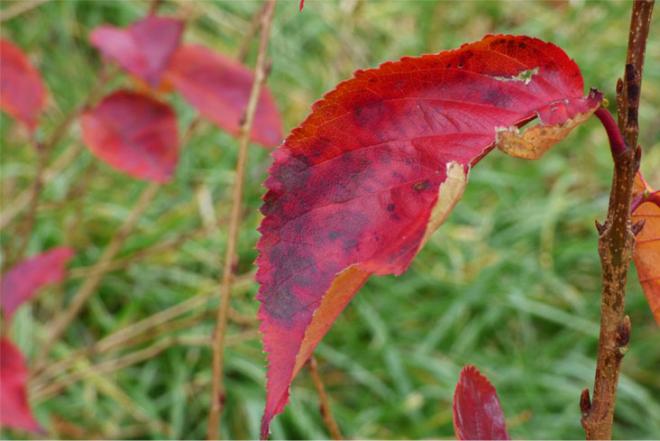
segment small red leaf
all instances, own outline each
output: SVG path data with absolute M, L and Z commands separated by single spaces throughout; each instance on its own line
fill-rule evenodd
M 635 182 L 635 187 L 633 193 L 634 197 L 640 197 L 642 202 L 637 206 L 632 215 L 633 222 L 644 221 L 644 227 L 636 237 L 636 242 L 633 257 L 640 282 L 656 322 L 660 325 L 660 191 L 653 191 L 638 172 Z
M 236 136 L 246 109 L 254 77 L 252 71 L 238 62 L 198 45 L 181 46 L 174 56 L 166 75 L 169 82 L 203 115 L 225 130 Z M 266 146 L 277 146 L 282 140 L 282 125 L 281 118 L 269 89 L 265 85 L 261 92 L 251 136 L 252 140 Z
M 469 365 L 462 370 L 455 390 L 453 404 L 453 423 L 456 436 L 458 440 L 506 440 L 510 439 L 507 431 L 503 412 L 495 389 L 486 377 L 481 374 L 476 367 Z
M 36 128 L 38 118 L 46 103 L 46 91 L 40 74 L 31 64 L 27 57 L 18 47 L 6 40 L 0 38 L 0 108 L 16 119 L 24 123 L 31 132 Z
M 4 312 L 5 320 L 10 321 L 16 309 L 22 304 L 30 300 L 46 285 L 60 283 L 66 274 L 66 266 L 74 254 L 74 250 L 64 247 L 58 247 L 32 257 L 13 266 L 0 280 L 0 304 Z
M 304 7 L 304 4 L 305 0 L 300 0 L 299 6 L 299 10 L 302 11 Z
M 23 430 L 35 433 L 43 433 L 43 430 L 32 414 L 27 397 L 26 385 L 28 377 L 28 370 L 20 350 L 6 338 L 1 338 L 0 343 L 0 426 Z
M 601 95 L 595 92 L 584 98 L 582 75 L 577 66 L 560 48 L 533 38 L 496 35 L 451 51 L 386 63 L 377 68 L 356 72 L 354 78 L 344 82 L 314 105 L 310 116 L 288 136 L 283 145 L 275 151 L 262 211 L 265 216 L 260 227 L 258 270 L 261 330 L 269 361 L 266 404 L 261 435 L 266 437 L 270 421 L 287 403 L 290 383 L 340 312 L 370 275 L 402 274 L 427 239 L 442 222 L 462 195 L 469 169 L 496 146 L 513 155 L 535 159 L 593 113 L 600 103 Z M 518 127 L 538 117 L 540 123 L 519 133 Z
M 176 116 L 170 106 L 146 95 L 124 90 L 119 90 L 106 97 L 94 108 L 83 113 L 81 120 L 83 140 L 94 155 L 117 169 L 137 178 L 164 183 L 172 178 L 178 159 L 179 142 Z
M 142 79 L 154 87 L 158 86 L 162 74 L 180 42 L 184 24 L 181 20 L 167 17 L 159 17 L 150 15 L 132 24 L 126 28 L 120 28 L 105 25 L 95 28 L 92 32 L 90 38 L 92 45 L 98 48 L 105 56 L 114 60 L 123 68 L 130 73 Z

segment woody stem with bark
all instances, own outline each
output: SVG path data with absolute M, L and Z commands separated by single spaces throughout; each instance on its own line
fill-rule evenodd
M 217 311 L 216 327 L 213 338 L 213 364 L 211 402 L 209 413 L 207 439 L 217 439 L 220 432 L 220 417 L 224 406 L 225 398 L 224 371 L 224 349 L 233 278 L 233 269 L 240 226 L 244 175 L 247 158 L 247 152 L 261 89 L 264 83 L 269 69 L 267 65 L 266 55 L 275 5 L 275 0 L 268 0 L 261 15 L 261 29 L 258 53 L 255 68 L 255 74 L 248 102 L 240 129 L 239 138 L 239 150 L 232 196 L 232 206 L 228 231 L 228 236 L 220 290 L 220 304 Z
M 588 389 L 583 390 L 580 401 L 582 416 L 581 420 L 587 439 L 611 439 L 617 386 L 621 361 L 626 351 L 631 331 L 630 318 L 624 314 L 625 286 L 635 240 L 635 232 L 640 229 L 633 227 L 630 215 L 633 181 L 638 170 L 641 151 L 637 144 L 638 130 L 638 111 L 644 55 L 651 19 L 654 0 L 636 0 L 633 5 L 624 80 L 619 80 L 617 87 L 617 108 L 619 117 L 618 128 L 608 111 L 600 109 L 595 113 L 606 129 L 611 146 L 614 170 L 607 217 L 603 225 L 597 224 L 599 235 L 598 247 L 602 270 L 601 324 L 593 396 L 590 401 Z

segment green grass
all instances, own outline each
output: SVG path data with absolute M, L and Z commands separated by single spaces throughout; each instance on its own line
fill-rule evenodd
M 459 371 L 466 362 L 476 364 L 496 385 L 514 438 L 582 438 L 578 406 L 579 390 L 592 386 L 599 321 L 599 265 L 593 221 L 605 217 L 612 166 L 604 132 L 593 119 L 539 161 L 519 161 L 494 151 L 472 171 L 467 192 L 447 223 L 432 238 L 404 276 L 372 279 L 347 309 L 316 352 L 334 412 L 345 435 L 352 438 L 452 438 L 451 399 Z M 309 1 L 301 15 L 295 1 L 281 1 L 277 8 L 270 50 L 274 65 L 269 81 L 289 130 L 303 120 L 313 102 L 354 70 L 404 56 L 441 51 L 494 32 L 527 34 L 558 43 L 582 67 L 586 85 L 600 88 L 613 103 L 614 83 L 623 70 L 630 6 L 628 2 L 504 2 L 346 1 Z M 123 248 L 122 259 L 196 230 L 200 232 L 182 244 L 136 258 L 129 266 L 107 274 L 92 300 L 50 354 L 53 362 L 153 314 L 198 296 L 216 292 L 224 249 L 237 142 L 206 122 L 184 149 L 174 182 L 162 189 Z M 52 437 L 157 438 L 204 438 L 209 399 L 211 350 L 194 342 L 212 333 L 215 300 L 184 315 L 189 322 L 112 351 L 83 359 L 53 382 L 78 378 L 48 399 L 35 399 L 36 413 Z M 147 2 L 55 1 L 41 5 L 2 24 L 2 35 L 25 49 L 44 75 L 52 96 L 39 133 L 44 136 L 85 97 L 101 66 L 99 55 L 88 45 L 88 31 L 101 23 L 127 24 L 145 14 Z M 145 185 L 115 172 L 85 151 L 45 188 L 28 255 L 63 243 L 77 249 L 73 270 L 94 264 Z M 633 273 L 626 306 L 634 327 L 630 349 L 623 363 L 614 434 L 618 438 L 656 438 L 660 432 L 660 334 Z M 256 438 L 264 399 L 265 360 L 253 324 L 231 324 L 230 335 L 246 334 L 249 339 L 227 348 L 228 405 L 222 430 L 224 438 Z M 188 2 L 196 14 L 184 37 L 235 55 L 257 2 Z M 640 114 L 643 169 L 651 184 L 660 187 L 660 42 L 656 18 L 649 43 Z M 82 281 L 74 276 L 60 287 L 50 289 L 16 315 L 11 335 L 31 358 L 38 352 L 54 318 Z M 273 424 L 273 438 L 326 438 L 317 407 L 318 399 L 306 370 L 293 384 L 291 404 Z M 34 158 L 21 131 L 3 113 L 0 171 L 4 208 L 32 179 Z M 238 272 L 248 275 L 253 269 L 262 183 L 270 160 L 268 152 L 255 146 L 250 152 Z M 181 341 L 137 363 L 95 376 L 80 376 L 92 365 L 106 364 L 175 336 Z M 233 307 L 246 316 L 255 316 L 257 284 L 248 280 L 234 293 Z M 211 195 L 220 230 L 204 230 L 198 202 L 205 192 Z M 76 125 L 49 155 L 51 160 L 81 141 Z M 9 226 L 0 237 L 3 256 L 17 244 L 18 221 Z M 195 113 L 178 98 L 172 98 L 184 129 Z M 187 3 L 166 1 L 161 10 L 172 13 Z M 112 86 L 131 84 L 124 76 Z M 0 6 L 5 11 L 15 3 L 3 2 Z

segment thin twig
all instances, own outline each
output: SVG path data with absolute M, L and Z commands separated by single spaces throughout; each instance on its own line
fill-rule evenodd
M 330 436 L 335 440 L 342 440 L 343 438 L 340 429 L 333 416 L 331 410 L 329 399 L 327 394 L 318 369 L 316 358 L 313 355 L 309 360 L 308 364 L 310 373 L 314 384 L 318 394 L 320 403 L 319 408 L 322 418 Z
M 179 249 L 182 245 L 191 240 L 205 236 L 207 232 L 206 228 L 202 227 L 187 232 L 149 247 L 138 250 L 132 254 L 112 261 L 105 269 L 106 273 L 124 269 L 136 262 L 153 255 L 161 255 L 165 252 L 174 249 Z M 74 279 L 84 277 L 88 277 L 98 269 L 95 264 L 91 266 L 77 267 L 69 271 L 69 279 Z
M 217 313 L 217 320 L 213 343 L 213 370 L 211 400 L 211 404 L 209 413 L 207 439 L 213 440 L 218 438 L 220 431 L 220 416 L 224 407 L 225 397 L 224 372 L 224 359 L 225 339 L 232 287 L 233 269 L 241 217 L 241 211 L 244 175 L 247 158 L 247 152 L 260 93 L 268 72 L 266 57 L 275 5 L 275 0 L 267 0 L 266 6 L 263 10 L 261 18 L 261 31 L 259 47 L 255 68 L 254 80 L 244 117 L 240 128 L 239 141 L 239 150 L 232 196 L 232 207 L 229 224 L 227 245 L 220 291 L 221 300 Z
M 35 176 L 30 190 L 30 194 L 28 204 L 28 211 L 24 220 L 21 224 L 18 233 L 18 245 L 15 253 L 11 258 L 7 259 L 7 266 L 9 267 L 23 258 L 27 250 L 32 233 L 35 224 L 39 199 L 44 183 L 44 173 L 47 154 L 43 144 L 38 141 L 32 133 L 31 137 L 32 143 L 36 157 Z
M 598 115 L 608 132 L 614 163 L 614 171 L 607 217 L 604 225 L 597 224 L 600 237 L 598 245 L 602 269 L 601 321 L 597 362 L 592 401 L 588 389 L 583 390 L 580 400 L 581 420 L 587 439 L 611 439 L 617 386 L 621 361 L 626 351 L 631 332 L 630 318 L 624 314 L 625 290 L 628 269 L 631 260 L 637 228 L 632 225 L 630 214 L 633 180 L 638 169 L 641 151 L 637 144 L 638 130 L 638 111 L 644 55 L 654 1 L 638 0 L 633 3 L 628 50 L 624 79 L 617 83 L 617 105 L 619 116 L 619 127 L 626 146 L 620 147 L 621 134 L 617 134 L 611 117 L 601 111 Z
M 24 1 L 16 1 L 8 7 L 2 11 L 0 11 L 0 23 L 7 21 L 40 6 L 49 0 L 36 0 Z
M 88 276 L 80 287 L 67 308 L 56 320 L 35 362 L 37 372 L 41 369 L 50 348 L 58 339 L 75 318 L 90 297 L 95 291 L 103 277 L 112 267 L 113 260 L 136 225 L 140 217 L 147 208 L 159 190 L 160 184 L 151 182 L 142 192 L 121 227 L 113 237 L 99 260 L 90 271 Z M 190 140 L 200 120 L 196 119 L 191 122 L 182 138 L 181 144 L 184 145 Z
M 84 100 L 79 106 L 68 112 L 55 128 L 48 139 L 44 141 L 40 148 L 44 155 L 48 154 L 60 141 L 66 134 L 71 125 L 82 111 L 94 103 L 99 97 L 105 85 L 113 79 L 118 72 L 116 68 L 109 68 L 104 66 L 99 73 L 97 81 L 92 87 Z M 34 191 L 32 186 L 19 195 L 13 202 L 3 209 L 0 215 L 0 230 L 5 227 L 24 209 L 30 205 Z M 48 183 L 58 175 L 60 171 L 73 161 L 78 155 L 82 149 L 82 145 L 76 144 L 60 155 L 52 166 L 42 173 L 42 186 Z
M 209 286 L 193 297 L 127 326 L 85 348 L 80 349 L 68 354 L 66 358 L 51 363 L 31 379 L 31 385 L 37 385 L 41 383 L 48 382 L 74 365 L 77 360 L 84 357 L 102 354 L 142 342 L 149 338 L 155 338 L 164 333 L 178 329 L 179 323 L 195 323 L 201 320 L 207 311 L 200 308 L 208 304 L 209 300 L 215 296 L 215 290 L 214 286 Z M 254 273 L 248 273 L 237 278 L 235 285 L 235 291 L 246 292 L 253 283 Z M 245 323 L 230 316 L 230 319 L 245 327 Z M 190 314 L 186 319 L 176 320 L 186 314 Z
M 95 291 L 115 256 L 119 251 L 127 238 L 133 230 L 141 216 L 155 196 L 160 187 L 159 183 L 150 183 L 142 192 L 121 227 L 113 237 L 89 276 L 83 282 L 65 311 L 60 314 L 52 326 L 35 364 L 38 368 L 43 362 L 50 348 L 56 342 L 78 314 L 91 296 Z
M 152 358 L 170 347 L 178 345 L 189 346 L 200 346 L 207 347 L 211 345 L 211 339 L 207 336 L 181 335 L 164 337 L 146 348 L 140 349 L 118 357 L 97 363 L 89 369 L 58 379 L 40 388 L 35 388 L 32 397 L 36 402 L 44 400 L 56 394 L 70 386 L 92 375 L 108 374 Z M 251 340 L 257 339 L 259 335 L 258 329 L 252 329 L 227 337 L 227 346 L 233 346 Z M 78 365 L 83 362 L 89 362 L 84 359 L 76 361 Z
M 254 37 L 259 29 L 264 10 L 268 7 L 268 3 L 264 3 L 254 14 L 251 20 L 248 30 L 243 37 L 239 48 L 237 58 L 241 63 L 245 63 L 249 52 L 251 42 L 253 41 Z
M 44 171 L 43 176 L 44 185 L 46 185 L 61 173 L 60 172 L 70 164 L 74 160 L 78 157 L 83 148 L 82 144 L 77 143 L 71 145 L 62 153 L 58 157 L 51 166 Z M 2 206 L 3 210 L 0 214 L 0 230 L 7 226 L 17 215 L 29 205 L 32 193 L 32 188 L 26 189 L 10 203 Z

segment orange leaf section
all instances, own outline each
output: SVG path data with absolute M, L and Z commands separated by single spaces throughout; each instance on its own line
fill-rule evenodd
M 6 338 L 1 338 L 0 343 L 0 426 L 36 433 L 43 433 L 43 430 L 33 415 L 28 402 L 26 387 L 28 376 L 28 370 L 23 356 L 18 348 Z
M 149 15 L 124 29 L 106 25 L 95 28 L 90 35 L 90 42 L 106 56 L 114 60 L 125 70 L 155 87 L 159 85 L 163 73 L 180 42 L 184 26 L 182 21 L 174 18 Z
M 31 64 L 27 57 L 18 47 L 6 40 L 0 38 L 0 108 L 27 126 L 30 131 L 34 131 L 37 125 L 38 118 L 46 103 L 46 91 L 40 74 Z
M 506 440 L 510 439 L 506 429 L 505 418 L 495 389 L 486 377 L 480 373 L 476 367 L 469 365 L 462 369 L 454 394 L 453 405 L 453 423 L 456 436 L 458 440 Z
M 470 168 L 496 146 L 517 157 L 536 158 L 585 119 L 600 105 L 601 95 L 595 92 L 585 97 L 580 69 L 558 47 L 530 37 L 490 36 L 452 51 L 386 63 L 375 69 L 357 71 L 353 79 L 343 82 L 313 106 L 312 113 L 275 152 L 262 211 L 265 216 L 260 227 L 258 270 L 261 330 L 269 362 L 266 405 L 260 436 L 267 437 L 271 419 L 285 407 L 291 382 L 334 321 L 370 275 L 402 274 L 433 231 L 442 223 L 461 196 Z M 517 128 L 538 117 L 538 125 L 521 132 Z
M 637 235 L 633 258 L 640 282 L 656 322 L 660 325 L 660 191 L 653 191 L 638 172 L 633 192 L 634 198 L 641 197 L 643 202 L 639 204 L 632 214 L 632 222 L 645 221 L 642 231 Z
M 207 118 L 236 137 L 248 103 L 254 77 L 251 70 L 239 63 L 200 45 L 187 45 L 179 48 L 171 62 L 165 78 L 181 93 L 188 102 Z M 275 102 L 268 88 L 265 86 L 261 91 L 251 135 L 251 139 L 267 147 L 277 146 L 282 141 L 282 124 L 280 115 Z
M 172 178 L 178 159 L 179 144 L 177 123 L 175 114 L 170 106 L 146 95 L 124 90 L 119 90 L 104 98 L 96 107 L 85 112 L 81 118 L 83 140 L 93 154 L 116 169 L 136 178 L 164 183 Z
M 38 293 L 40 289 L 47 285 L 61 282 L 65 275 L 67 264 L 74 254 L 73 249 L 65 247 L 58 247 L 39 254 L 17 264 L 7 271 L 0 280 L 0 300 L 5 320 L 11 321 L 14 313 L 19 306 L 33 298 Z

